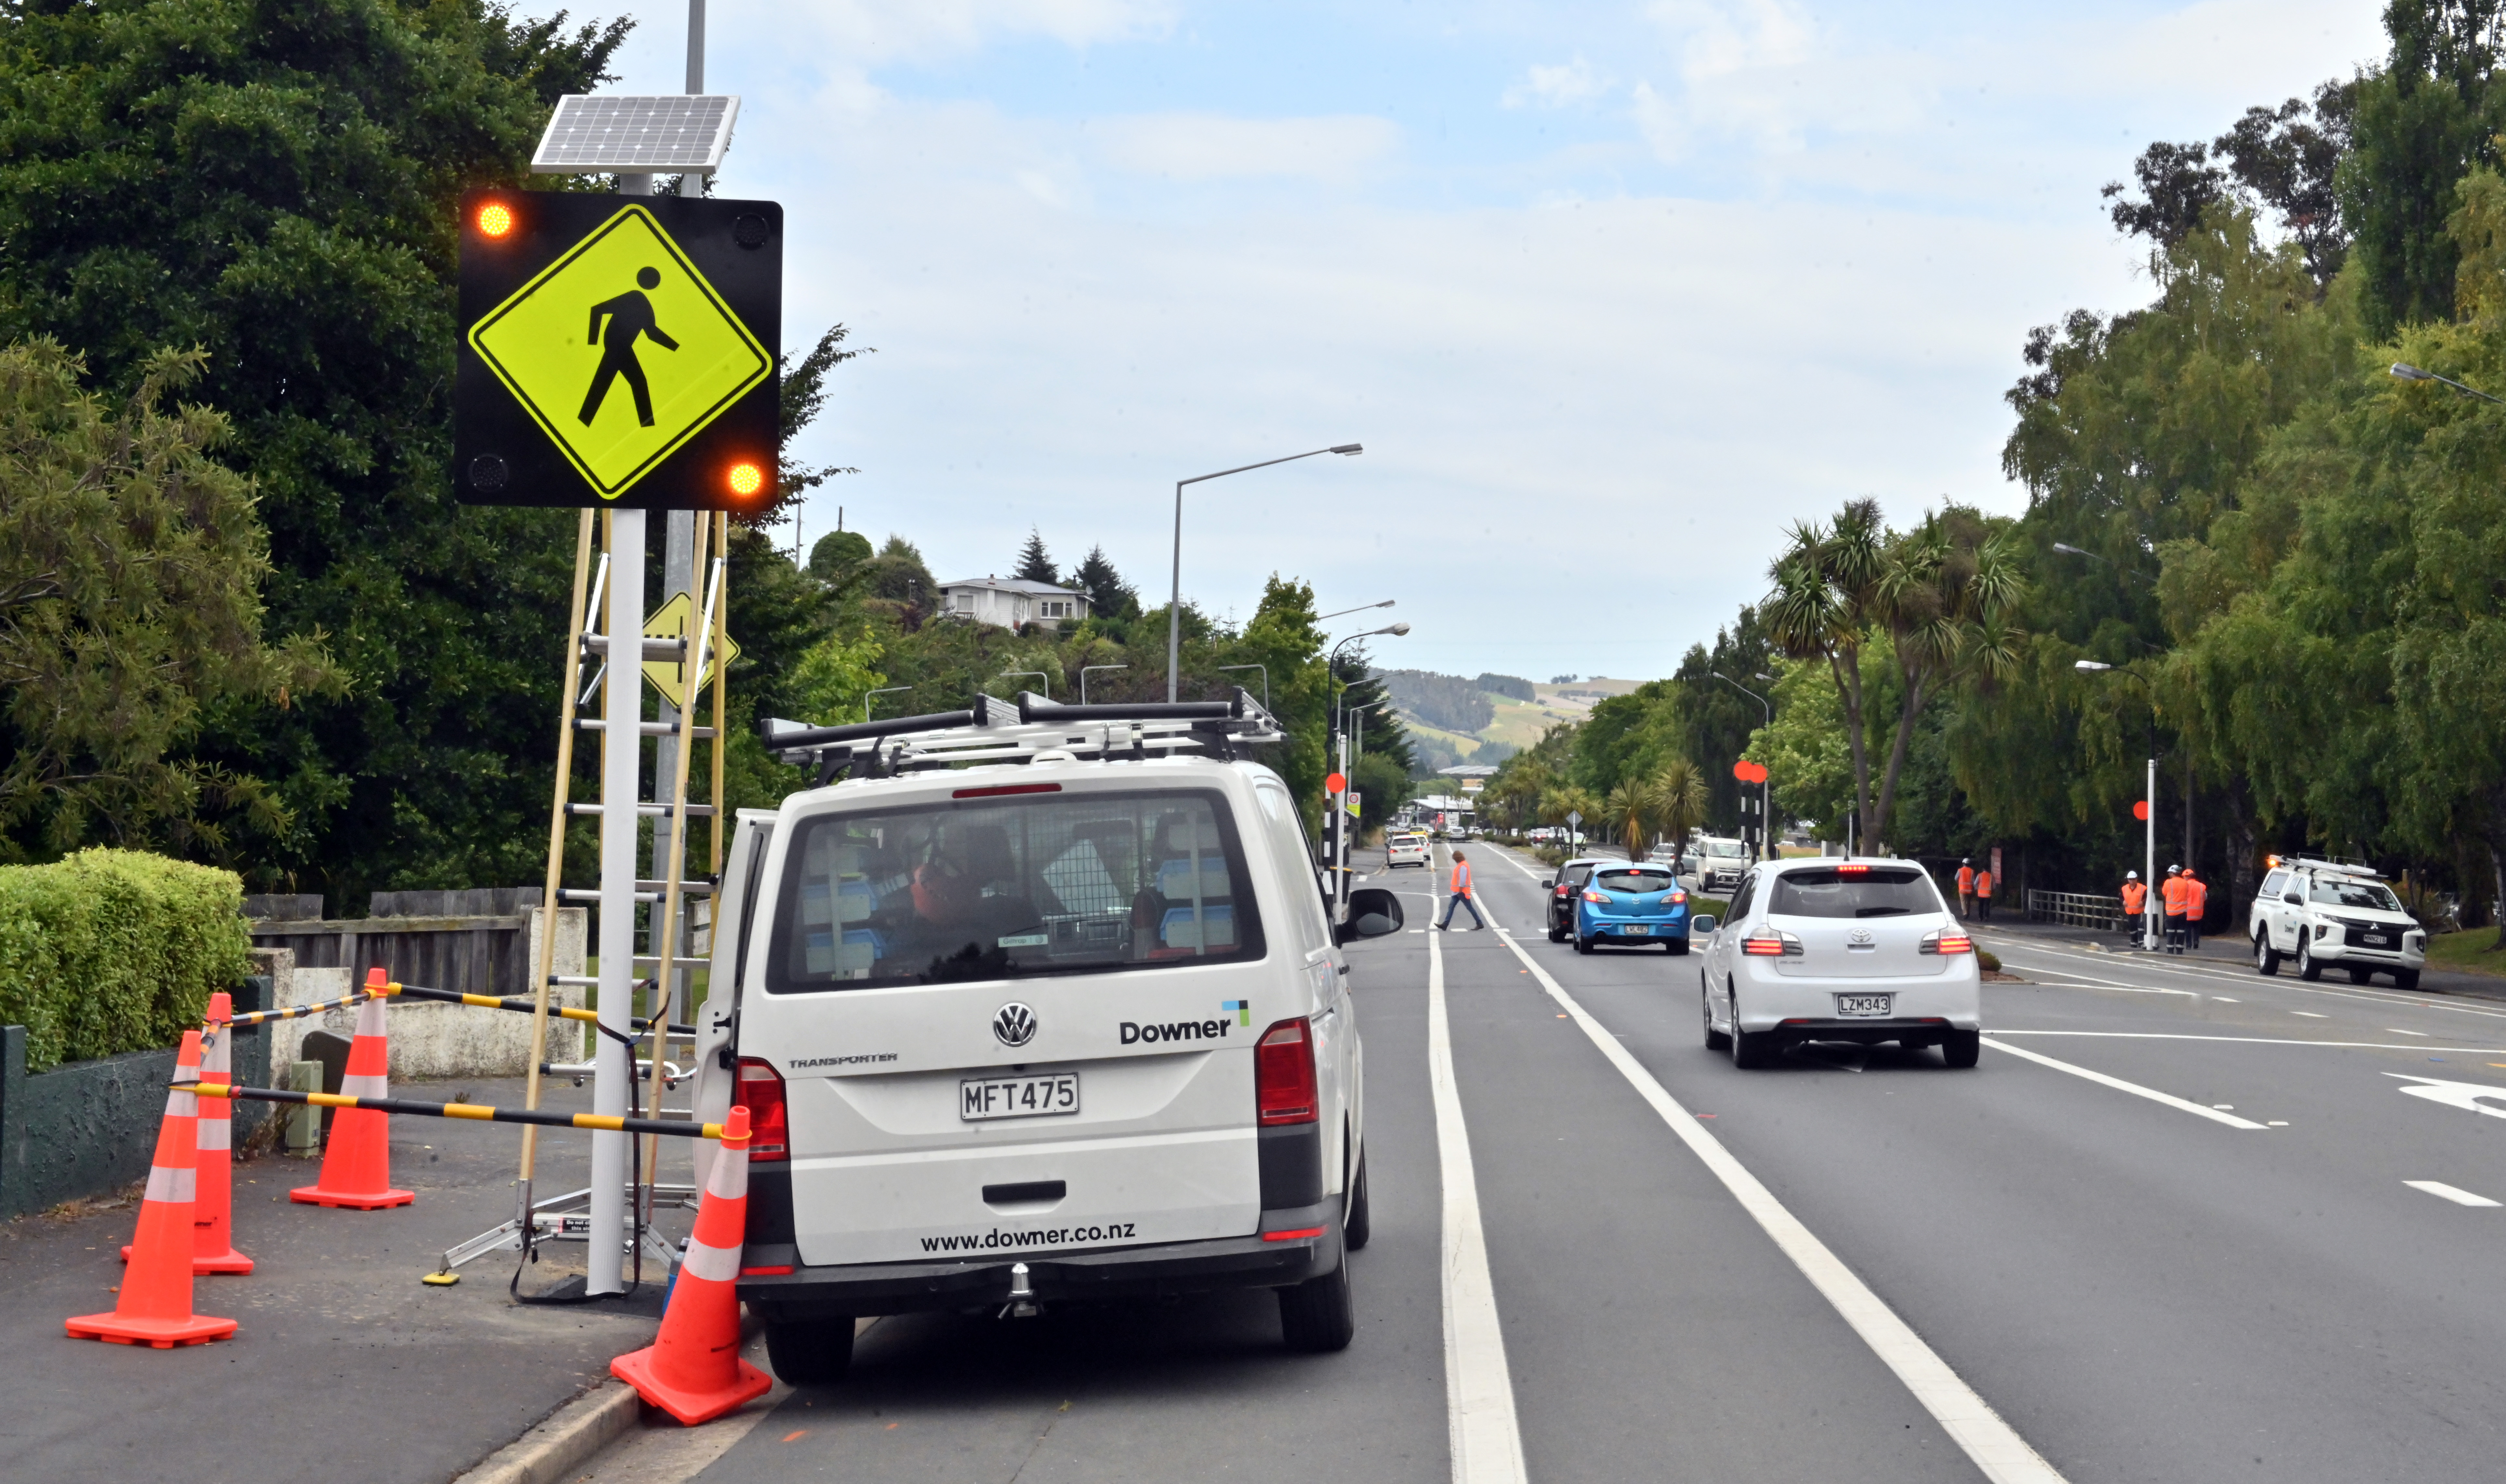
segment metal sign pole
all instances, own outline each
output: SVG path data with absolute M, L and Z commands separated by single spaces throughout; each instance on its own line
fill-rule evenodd
M 610 674 L 602 695 L 605 740 L 601 795 L 598 1018 L 606 1032 L 594 1037 L 594 1113 L 624 1117 L 634 1068 L 627 1040 L 633 1005 L 642 721 L 641 647 L 647 514 L 638 508 L 612 511 L 612 547 L 606 630 Z M 588 1295 L 623 1293 L 623 1262 L 626 1238 L 626 1187 L 629 1176 L 627 1137 L 620 1132 L 592 1134 Z

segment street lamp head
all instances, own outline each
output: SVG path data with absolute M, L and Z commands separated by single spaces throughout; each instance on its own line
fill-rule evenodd
M 1772 682 L 1778 678 L 1766 672 L 1755 672 L 1755 678 L 1764 681 Z
M 1361 444 L 1352 443 L 1344 445 L 1334 446 L 1328 451 L 1334 453 L 1344 455 L 1353 455 L 1362 453 L 1363 449 Z
M 2104 671 L 2114 669 L 2111 665 L 2085 659 L 2075 661 L 2075 670 L 2086 672 L 2091 671 Z
M 2390 368 L 2390 375 L 2401 380 L 2416 381 L 2438 380 L 2433 375 L 2407 363 L 2395 362 Z
M 1404 622 L 1392 625 L 1385 629 L 1378 632 L 1396 636 L 1404 636 L 1411 631 L 1411 626 Z
M 2093 555 L 2080 548 L 2063 542 L 2054 542 L 2051 549 L 2058 553 L 2074 556 L 2088 556 Z

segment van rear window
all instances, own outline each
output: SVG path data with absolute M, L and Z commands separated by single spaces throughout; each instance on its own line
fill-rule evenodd
M 1944 910 L 1929 882 L 1918 869 L 1875 867 L 1788 870 L 1776 876 L 1768 912 L 1774 916 L 1855 919 L 1934 913 Z
M 771 993 L 883 987 L 1253 959 L 1264 956 L 1262 929 L 1232 814 L 1218 792 L 1068 793 L 977 800 L 953 799 L 891 810 L 823 814 L 800 820 L 788 850 L 765 984 Z

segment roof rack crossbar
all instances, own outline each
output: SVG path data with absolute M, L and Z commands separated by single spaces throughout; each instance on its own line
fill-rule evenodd
M 1019 718 L 1031 725 L 1137 720 L 1230 720 L 1243 717 L 1240 689 L 1236 699 L 1214 702 L 1184 702 L 1170 703 L 1137 702 L 1080 705 L 1057 703 L 1030 692 L 1021 692 L 1018 699 Z
M 967 726 L 976 722 L 976 712 L 970 709 L 842 725 L 766 733 L 763 740 L 770 749 L 808 749 L 850 741 L 880 739 L 899 735 Z

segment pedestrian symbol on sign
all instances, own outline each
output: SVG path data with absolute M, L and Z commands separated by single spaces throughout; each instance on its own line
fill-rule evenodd
M 603 346 L 603 354 L 578 417 L 586 427 L 591 426 L 613 381 L 623 376 L 631 390 L 639 425 L 647 429 L 654 426 L 653 407 L 648 382 L 633 346 L 639 334 L 668 350 L 677 351 L 681 346 L 659 327 L 652 304 L 643 291 L 660 287 L 661 273 L 649 265 L 637 271 L 637 288 L 592 306 L 590 312 L 589 344 Z M 602 335 L 604 317 L 609 320 L 607 341 Z

